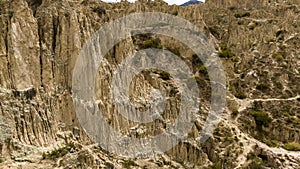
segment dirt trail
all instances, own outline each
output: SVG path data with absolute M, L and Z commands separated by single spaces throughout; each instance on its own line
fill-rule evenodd
M 282 148 L 273 147 L 269 147 L 269 146 L 257 140 L 246 133 L 242 132 L 239 128 L 236 119 L 238 119 L 238 117 L 234 119 L 230 119 L 229 115 L 227 119 L 222 119 L 223 122 L 228 126 L 235 129 L 236 134 L 235 134 L 238 138 L 243 144 L 244 152 L 238 156 L 240 157 L 237 158 L 238 163 L 236 169 L 241 167 L 246 163 L 247 159 L 247 154 L 254 148 L 251 148 L 255 145 L 266 150 L 267 151 L 271 152 L 273 154 L 280 155 L 283 157 L 289 158 L 290 159 L 294 159 L 295 163 L 297 163 L 296 159 L 300 160 L 300 152 L 290 151 L 288 151 Z M 229 99 L 234 100 L 239 104 L 238 111 L 240 112 L 245 110 L 250 107 L 253 102 L 256 101 L 260 101 L 264 102 L 269 101 L 288 101 L 295 100 L 300 98 L 300 95 L 297 95 L 297 96 L 285 99 L 272 98 L 264 99 L 246 99 L 242 100 L 234 97 L 228 97 Z

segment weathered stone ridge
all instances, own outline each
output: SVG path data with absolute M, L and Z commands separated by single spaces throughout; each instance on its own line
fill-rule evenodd
M 203 4 L 184 7 L 168 6 L 164 1 L 138 1 L 134 3 L 124 2 L 111 4 L 93 0 L 3 0 L 0 3 L 0 168 L 153 168 L 299 168 L 300 134 L 300 90 L 299 86 L 300 72 L 300 15 L 299 0 L 259 0 L 255 1 L 233 0 L 208 0 Z M 214 44 L 225 69 L 227 77 L 227 106 L 221 122 L 210 139 L 202 145 L 197 141 L 210 106 L 209 100 L 211 91 L 209 77 L 203 64 L 186 45 L 169 37 L 149 34 L 131 37 L 118 44 L 105 56 L 107 63 L 101 63 L 97 77 L 95 94 L 108 123 L 115 129 L 131 137 L 141 138 L 159 134 L 164 131 L 168 124 L 176 119 L 180 105 L 180 94 L 173 79 L 164 72 L 154 70 L 142 72 L 133 79 L 130 89 L 132 103 L 142 110 L 147 109 L 150 92 L 152 87 L 164 91 L 170 98 L 167 103 L 167 108 L 163 116 L 165 120 L 160 120 L 144 125 L 127 120 L 116 111 L 109 97 L 112 74 L 118 64 L 135 51 L 151 47 L 168 50 L 180 56 L 192 69 L 199 87 L 201 103 L 199 113 L 195 119 L 193 128 L 181 143 L 166 153 L 150 159 L 130 159 L 117 156 L 106 151 L 91 141 L 79 124 L 73 105 L 72 96 L 72 74 L 79 52 L 88 39 L 103 25 L 117 18 L 136 12 L 151 12 L 153 11 L 167 13 L 186 19 L 201 29 Z

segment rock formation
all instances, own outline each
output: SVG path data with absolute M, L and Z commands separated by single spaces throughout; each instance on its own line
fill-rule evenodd
M 112 4 L 94 0 L 1 0 L 0 5 L 0 168 L 207 168 L 300 168 L 300 90 L 299 86 L 300 72 L 300 4 L 299 0 L 259 0 L 255 1 L 233 0 L 207 0 L 205 4 L 182 7 L 174 5 L 168 6 L 164 1 L 138 1 L 134 3 L 124 2 Z M 212 137 L 202 144 L 197 141 L 210 106 L 210 84 L 209 77 L 202 62 L 193 57 L 193 51 L 179 41 L 166 36 L 149 34 L 134 36 L 117 44 L 106 56 L 108 63 L 100 66 L 97 76 L 95 93 L 101 109 L 106 110 L 104 114 L 107 121 L 115 130 L 132 137 L 143 137 L 160 134 L 166 127 L 167 122 L 158 120 L 145 126 L 127 120 L 115 111 L 108 97 L 112 78 L 112 73 L 121 62 L 135 51 L 151 47 L 166 49 L 180 56 L 193 70 L 199 87 L 201 102 L 199 114 L 188 136 L 172 149 L 161 155 L 145 159 L 135 159 L 120 157 L 106 151 L 92 141 L 82 128 L 75 113 L 72 98 L 72 74 L 79 52 L 88 39 L 102 26 L 118 18 L 136 12 L 154 12 L 168 13 L 186 19 L 201 29 L 214 44 L 227 75 L 227 106 L 221 120 Z M 179 93 L 171 77 L 160 71 L 144 71 L 134 78 L 130 90 L 133 104 L 142 109 L 148 109 L 140 98 L 147 98 L 152 87 L 165 91 L 171 98 L 168 102 L 163 117 L 172 122 L 176 119 L 180 103 Z

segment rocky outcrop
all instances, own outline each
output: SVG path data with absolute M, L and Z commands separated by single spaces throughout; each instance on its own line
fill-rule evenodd
M 299 129 L 300 106 L 298 81 L 299 77 L 299 32 L 300 28 L 299 15 L 299 4 L 298 0 L 278 1 L 269 1 L 263 0 L 256 3 L 240 1 L 229 1 L 209 0 L 204 4 L 185 7 L 169 6 L 164 1 L 139 1 L 135 3 L 124 2 L 113 4 L 89 0 L 14 0 L 10 1 L 2 0 L 0 4 L 0 148 L 0 168 L 88 168 L 165 168 L 249 168 L 258 167 L 281 168 L 299 168 L 299 153 L 283 149 L 292 150 L 288 143 L 300 144 Z M 187 138 L 178 145 L 164 154 L 151 159 L 130 159 L 116 156 L 95 145 L 85 133 L 77 119 L 72 100 L 72 75 L 76 60 L 83 45 L 101 26 L 119 17 L 136 12 L 150 12 L 153 11 L 165 12 L 187 19 L 201 29 L 215 45 L 226 71 L 228 87 L 228 104 L 221 122 L 210 139 L 202 145 L 197 141 L 209 109 L 210 87 L 209 77 L 201 62 L 193 58 L 193 51 L 178 41 L 168 37 L 156 35 L 133 36 L 118 44 L 105 56 L 108 62 L 100 66 L 98 74 L 95 93 L 107 122 L 116 130 L 131 137 L 144 137 L 160 134 L 167 126 L 167 122 L 163 120 L 144 125 L 129 121 L 117 113 L 110 100 L 109 96 L 112 73 L 123 60 L 134 52 L 148 47 L 145 42 L 155 42 L 155 47 L 167 49 L 178 55 L 193 69 L 201 94 L 201 102 L 199 116 Z M 133 103 L 141 109 L 148 109 L 147 100 L 152 87 L 162 90 L 170 96 L 164 117 L 172 122 L 176 119 L 180 103 L 178 89 L 171 78 L 159 71 L 144 71 L 134 78 L 130 91 Z

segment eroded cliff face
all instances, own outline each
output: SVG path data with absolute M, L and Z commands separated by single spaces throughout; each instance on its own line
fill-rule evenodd
M 2 0 L 0 10 L 0 164 L 0 168 L 88 168 L 213 168 L 253 168 L 258 167 L 281 168 L 299 168 L 299 154 L 300 144 L 299 127 L 300 109 L 299 70 L 300 60 L 299 46 L 300 34 L 299 1 L 260 1 L 256 3 L 240 1 L 223 1 L 211 0 L 204 4 L 185 7 L 169 6 L 162 1 L 133 3 L 126 2 L 111 4 L 89 0 L 79 1 L 62 0 Z M 101 65 L 97 76 L 95 93 L 107 121 L 115 130 L 132 137 L 142 137 L 160 134 L 166 127 L 168 122 L 163 120 L 144 125 L 127 120 L 115 111 L 109 97 L 112 74 L 118 64 L 135 51 L 151 47 L 167 49 L 181 57 L 192 69 L 199 86 L 201 102 L 199 116 L 195 120 L 193 128 L 186 139 L 165 154 L 149 159 L 126 159 L 105 151 L 91 141 L 79 124 L 72 102 L 72 75 L 76 60 L 83 45 L 101 26 L 117 18 L 136 12 L 152 12 L 150 11 L 164 12 L 184 18 L 196 25 L 209 37 L 218 51 L 227 75 L 227 106 L 221 122 L 210 139 L 202 144 L 197 141 L 210 106 L 210 86 L 209 77 L 201 62 L 193 57 L 194 53 L 186 46 L 180 42 L 168 37 L 155 35 L 134 36 L 119 43 L 105 56 L 109 62 Z M 163 117 L 171 122 L 175 120 L 180 106 L 180 95 L 172 78 L 162 72 L 156 71 L 145 71 L 134 78 L 130 89 L 133 103 L 141 109 L 147 109 L 147 105 L 140 98 L 148 99 L 152 87 L 162 90 L 170 97 Z

